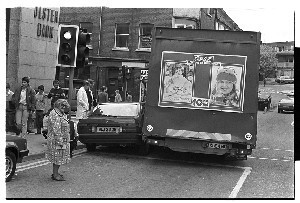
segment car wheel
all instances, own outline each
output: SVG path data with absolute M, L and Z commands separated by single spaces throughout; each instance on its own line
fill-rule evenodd
M 88 152 L 92 152 L 96 150 L 96 144 L 86 144 L 86 147 Z
M 15 172 L 16 168 L 17 160 L 16 162 L 16 157 L 14 153 L 8 150 L 7 152 L 6 150 L 6 182 L 9 182 L 12 178 Z

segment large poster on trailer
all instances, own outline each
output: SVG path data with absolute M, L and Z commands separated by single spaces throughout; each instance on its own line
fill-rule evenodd
M 189 53 L 164 51 L 162 52 L 161 69 L 160 82 L 159 101 L 158 106 L 163 107 L 184 108 L 208 110 L 226 111 L 231 112 L 243 112 L 244 97 L 246 66 L 247 57 L 238 55 L 204 54 L 206 53 Z

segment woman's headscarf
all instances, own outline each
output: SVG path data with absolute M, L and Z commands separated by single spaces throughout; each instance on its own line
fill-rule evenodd
M 65 109 L 66 108 L 70 108 L 70 106 L 66 99 L 58 99 L 54 104 L 54 108 Z

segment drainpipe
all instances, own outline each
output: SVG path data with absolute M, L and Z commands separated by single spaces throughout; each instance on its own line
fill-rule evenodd
M 199 29 L 201 29 L 201 23 L 202 25 L 201 20 L 201 14 L 202 16 L 201 7 L 199 10 Z
M 98 50 L 97 54 L 99 57 L 100 53 L 100 49 L 101 41 L 101 36 L 102 22 L 102 13 L 103 9 L 102 11 L 102 5 L 100 8 L 100 12 L 99 27 L 99 35 L 98 46 Z

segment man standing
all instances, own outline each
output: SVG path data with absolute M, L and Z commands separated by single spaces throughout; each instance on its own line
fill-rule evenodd
M 21 137 L 26 138 L 27 128 L 27 122 L 29 114 L 33 111 L 34 111 L 36 102 L 34 89 L 29 85 L 29 77 L 23 77 L 22 80 L 22 86 L 16 89 L 13 101 L 14 101 L 16 108 L 16 122 L 18 131 L 17 135 L 21 130 Z
M 38 87 L 38 91 L 39 91 L 36 95 L 36 123 L 37 133 L 35 134 L 41 134 L 41 130 L 43 127 L 43 120 L 45 108 L 45 100 L 44 87 L 45 86 L 41 85 Z
M 105 90 L 107 89 L 105 88 L 107 87 L 103 86 L 100 88 L 100 92 L 97 97 L 97 102 L 98 104 L 107 103 L 108 101 L 108 95 Z
M 83 86 L 78 90 L 77 95 L 77 104 L 76 119 L 86 119 L 87 117 L 87 113 L 89 110 L 89 103 L 88 99 L 87 92 L 89 89 L 90 84 L 86 79 L 83 83 Z
M 59 85 L 60 85 L 59 81 L 58 80 L 54 80 L 53 83 L 53 87 L 50 91 L 48 95 L 49 100 L 51 98 L 52 98 L 51 101 L 51 109 L 49 111 L 53 109 L 53 106 L 55 102 L 59 99 L 65 99 L 65 95 L 63 89 L 61 89 Z

